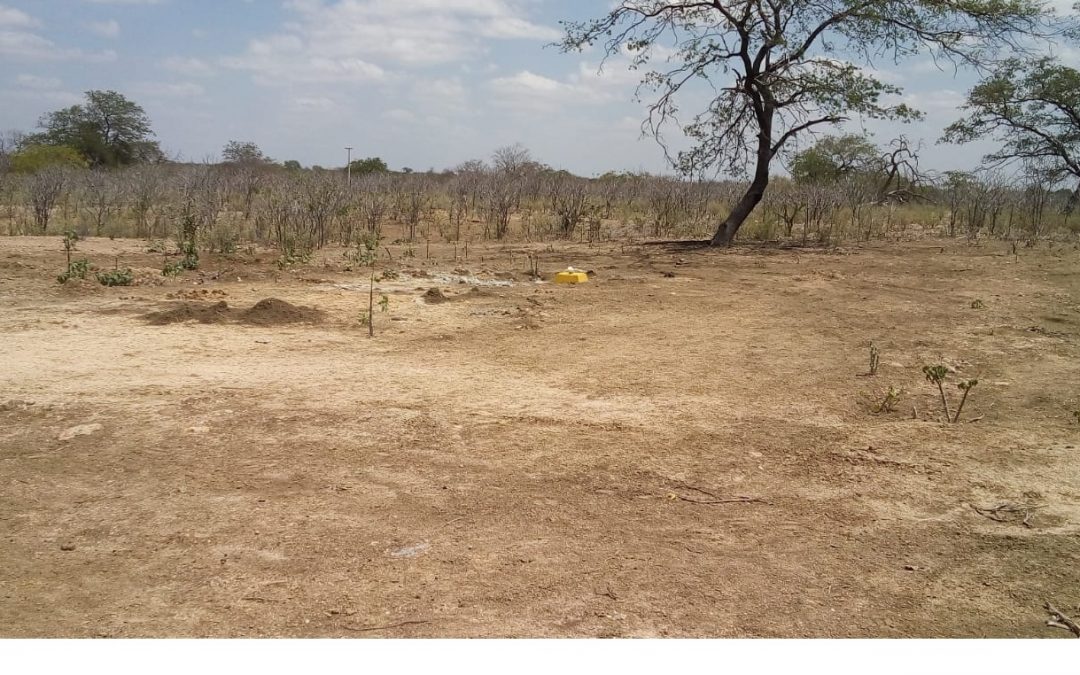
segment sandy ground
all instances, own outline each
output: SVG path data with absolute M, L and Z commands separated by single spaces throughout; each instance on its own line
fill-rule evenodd
M 375 339 L 356 320 L 368 302 L 364 273 L 346 271 L 341 251 L 329 251 L 305 267 L 279 272 L 269 250 L 230 258 L 204 256 L 202 269 L 168 281 L 157 275 L 163 260 L 136 241 L 88 240 L 75 252 L 104 267 L 133 265 L 143 284 L 106 289 L 93 282 L 56 284 L 64 259 L 57 238 L 0 238 L 0 636 L 308 636 L 1071 637 L 1047 625 L 1044 601 L 1080 615 L 1080 371 L 1080 252 L 1072 247 L 1021 249 L 1015 258 L 1003 243 L 921 242 L 829 251 L 754 249 L 692 251 L 666 247 L 535 245 L 546 273 L 569 264 L 597 272 L 591 283 L 573 288 L 531 282 L 524 250 L 473 246 L 466 262 L 441 246 L 392 268 L 411 271 L 379 283 L 390 310 L 375 312 Z M 979 377 L 960 424 L 942 424 L 937 391 L 922 377 L 921 366 L 939 361 L 956 369 L 947 389 L 955 408 L 960 378 Z M 264 297 L 314 309 L 308 324 L 245 320 Z M 153 312 L 197 313 L 222 300 L 228 307 L 206 321 L 151 322 Z M 889 386 L 904 390 L 893 413 L 873 412 Z M 882 351 L 879 373 L 866 377 L 869 341 Z M 452 299 L 438 304 L 420 299 L 434 285 Z

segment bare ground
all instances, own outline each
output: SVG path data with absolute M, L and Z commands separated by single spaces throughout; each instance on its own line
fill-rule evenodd
M 466 262 L 442 247 L 396 268 L 414 271 L 378 284 L 391 300 L 372 341 L 356 320 L 368 303 L 365 273 L 344 271 L 339 251 L 298 270 L 277 271 L 271 254 L 204 258 L 202 271 L 166 281 L 155 274 L 162 261 L 135 241 L 89 240 L 75 255 L 136 268 L 143 283 L 126 289 L 53 281 L 64 261 L 56 238 L 2 238 L 0 244 L 0 633 L 4 636 L 309 636 L 1070 637 L 1046 624 L 1045 600 L 1080 615 L 1080 332 L 1080 253 L 1074 247 L 1007 252 L 1007 245 L 922 242 L 833 251 L 535 246 L 547 273 L 568 263 L 597 273 L 580 288 L 530 283 L 524 252 L 474 246 Z M 936 392 L 919 371 L 937 361 L 980 381 L 957 424 L 942 424 Z M 200 312 L 222 301 L 216 316 L 155 322 L 150 315 L 184 307 Z M 273 307 L 293 319 L 244 321 L 266 297 L 290 303 Z M 904 391 L 894 412 L 872 412 L 889 385 Z M 865 377 L 870 339 L 882 350 L 880 373 Z M 428 302 L 422 296 L 435 285 L 452 301 Z

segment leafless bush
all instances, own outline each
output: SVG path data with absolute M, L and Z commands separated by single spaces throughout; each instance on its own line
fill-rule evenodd
M 69 170 L 54 166 L 44 168 L 31 176 L 28 181 L 26 193 L 32 210 L 37 231 L 42 234 L 46 233 L 53 210 L 64 193 L 70 182 L 72 174 Z

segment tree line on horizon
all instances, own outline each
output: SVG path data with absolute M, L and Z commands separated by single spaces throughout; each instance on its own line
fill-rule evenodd
M 600 44 L 609 55 L 630 55 L 634 66 L 646 71 L 639 90 L 656 94 L 644 126 L 663 144 L 662 132 L 673 124 L 695 145 L 668 158 L 681 177 L 719 195 L 708 210 L 714 244 L 730 244 L 744 223 L 774 216 L 790 234 L 798 220 L 816 221 L 821 212 L 835 213 L 825 202 L 842 203 L 854 223 L 869 205 L 957 202 L 956 195 L 1038 190 L 1052 196 L 1045 206 L 1069 219 L 1080 193 L 1080 72 L 1037 50 L 1051 41 L 1076 41 L 1080 32 L 1071 19 L 1062 19 L 1037 0 L 981 0 L 914 2 L 883 0 L 719 0 L 707 3 L 639 0 L 619 3 L 600 19 L 566 24 L 562 50 L 572 51 Z M 29 183 L 62 183 L 40 177 L 75 169 L 108 170 L 167 164 L 144 109 L 115 91 L 89 91 L 83 103 L 43 115 L 38 132 L 6 138 L 0 144 L 0 175 L 34 176 Z M 977 69 L 984 77 L 968 92 L 960 117 L 946 129 L 940 141 L 959 144 L 990 138 L 998 143 L 979 171 L 936 174 L 919 167 L 918 151 L 901 135 L 880 146 L 867 136 L 816 134 L 853 117 L 910 121 L 921 116 L 898 98 L 901 89 L 879 80 L 857 64 L 885 57 L 899 63 L 918 54 Z M 489 162 L 473 160 L 447 171 L 422 175 L 466 183 L 482 175 L 495 202 L 502 192 L 512 193 L 508 208 L 488 209 L 495 238 L 508 232 L 508 214 L 520 211 L 523 193 L 537 198 L 536 185 L 587 185 L 570 200 L 582 212 L 603 205 L 604 184 L 641 182 L 642 175 L 611 173 L 589 180 L 543 165 L 520 146 L 499 149 Z M 245 215 L 262 187 L 292 172 L 346 174 L 363 183 L 366 176 L 409 176 L 411 168 L 392 173 L 380 157 L 357 159 L 346 169 L 303 169 L 296 160 L 276 164 L 254 142 L 230 141 L 223 150 L 221 166 L 247 181 Z M 678 96 L 701 79 L 713 84 L 716 94 L 704 111 L 677 122 Z M 675 36 L 676 44 L 663 69 L 654 68 L 649 58 L 663 35 Z M 839 38 L 850 61 L 831 54 Z M 551 211 L 558 213 L 560 198 L 551 197 Z M 575 228 L 565 224 L 560 229 L 565 236 Z M 708 178 L 722 173 L 732 179 Z

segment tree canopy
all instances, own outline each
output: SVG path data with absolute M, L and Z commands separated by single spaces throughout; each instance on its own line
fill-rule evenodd
M 273 160 L 266 156 L 256 143 L 248 141 L 243 142 L 234 140 L 230 140 L 223 149 L 222 154 L 223 161 L 226 163 L 242 165 L 258 165 L 271 163 Z
M 86 168 L 88 164 L 85 158 L 75 149 L 67 146 L 25 145 L 12 155 L 10 161 L 11 170 L 20 173 L 35 173 L 48 167 L 55 167 Z
M 388 167 L 385 161 L 378 157 L 370 157 L 368 158 L 353 160 L 350 164 L 352 176 L 360 176 L 375 173 L 385 173 L 389 171 Z
M 810 147 L 796 154 L 791 165 L 791 176 L 798 182 L 831 182 L 849 175 L 877 170 L 880 165 L 880 150 L 865 136 L 850 134 L 836 136 L 826 136 Z
M 28 137 L 27 143 L 33 145 L 65 146 L 76 150 L 94 167 L 111 167 L 162 160 L 163 156 L 158 143 L 152 140 L 154 135 L 149 118 L 140 106 L 114 91 L 95 91 L 87 91 L 85 103 L 46 114 L 38 123 L 43 131 Z
M 1010 59 L 969 91 L 964 107 L 968 115 L 948 126 L 942 140 L 955 143 L 965 143 L 987 137 L 995 138 L 1002 145 L 999 149 L 986 155 L 984 160 L 993 166 L 1018 161 L 1045 172 L 1057 181 L 1069 175 L 1080 180 L 1080 71 L 1060 64 L 1049 58 L 1030 60 Z
M 884 59 L 896 62 L 923 53 L 961 65 L 988 65 L 1004 50 L 1023 51 L 1027 37 L 1043 33 L 1049 16 L 1039 0 L 687 0 L 672 2 L 657 0 L 622 0 L 603 19 L 564 23 L 566 33 L 560 44 L 565 52 L 602 44 L 608 56 L 631 54 L 633 67 L 647 67 L 639 89 L 655 93 L 644 128 L 663 143 L 663 131 L 670 123 L 678 126 L 694 145 L 670 158 L 675 167 L 688 174 L 723 173 L 752 176 L 748 189 L 716 231 L 713 244 L 728 244 L 759 202 L 768 186 L 771 162 L 797 135 L 856 116 L 873 119 L 912 120 L 919 114 L 893 97 L 901 91 L 858 65 Z M 680 94 L 692 92 L 704 80 L 709 103 L 689 116 L 680 109 Z M 648 69 L 656 54 L 668 54 L 664 67 Z

